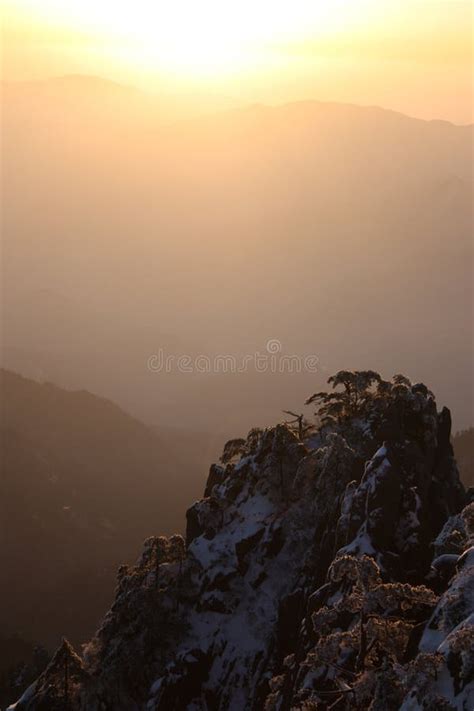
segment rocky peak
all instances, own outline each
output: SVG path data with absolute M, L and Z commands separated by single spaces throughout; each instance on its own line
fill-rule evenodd
M 186 543 L 180 537 L 148 539 L 135 568 L 120 568 L 115 600 L 100 629 L 84 651 L 83 673 L 68 700 L 71 709 L 102 710 L 207 711 L 345 709 L 422 709 L 425 697 L 446 708 L 467 709 L 474 697 L 468 643 L 472 641 L 472 612 L 473 555 L 462 553 L 472 545 L 472 513 L 459 478 L 450 443 L 450 417 L 447 409 L 438 414 L 433 394 L 425 387 L 398 376 L 388 383 L 371 371 L 353 373 L 342 371 L 331 379 L 333 393 L 318 393 L 308 401 L 317 404 L 317 425 L 302 438 L 287 425 L 251 431 L 246 439 L 233 440 L 226 445 L 221 463 L 211 467 L 203 499 L 188 509 Z M 39 686 L 19 701 L 15 709 L 39 709 Z M 44 675 L 55 683 L 49 666 Z

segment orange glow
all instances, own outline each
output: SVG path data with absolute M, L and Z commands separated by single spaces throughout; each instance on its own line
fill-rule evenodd
M 469 121 L 472 79 L 471 5 L 465 0 L 277 0 L 134 0 L 110 1 L 78 0 L 6 0 L 3 33 L 3 62 L 5 79 L 26 79 L 73 73 L 100 75 L 154 89 L 191 87 L 252 101 L 276 102 L 310 98 L 361 103 L 375 103 L 419 115 Z M 420 109 L 421 89 L 427 110 Z M 439 117 L 440 105 L 445 115 Z

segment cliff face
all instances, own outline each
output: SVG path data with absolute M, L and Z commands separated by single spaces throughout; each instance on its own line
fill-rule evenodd
M 341 394 L 336 404 L 326 397 L 323 423 L 300 440 L 286 425 L 250 432 L 248 438 L 227 444 L 223 465 L 211 467 L 204 498 L 188 509 L 187 541 L 178 536 L 147 539 L 142 557 L 134 568 L 120 568 L 115 600 L 102 625 L 79 659 L 66 643 L 45 672 L 13 708 L 19 710 L 63 709 L 65 696 L 70 709 L 104 710 L 207 711 L 346 709 L 471 709 L 474 704 L 473 668 L 474 558 L 469 550 L 474 532 L 474 505 L 469 505 L 459 478 L 450 443 L 450 415 L 446 408 L 438 415 L 433 395 L 422 385 L 413 385 L 399 376 L 389 383 L 375 379 L 375 387 Z

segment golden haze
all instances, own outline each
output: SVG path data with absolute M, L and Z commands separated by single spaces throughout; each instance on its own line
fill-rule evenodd
M 470 2 L 451 0 L 334 0 L 330 3 L 316 0 L 272 1 L 268 0 L 231 2 L 223 0 L 160 2 L 102 2 L 66 0 L 7 0 L 4 9 L 3 38 L 3 74 L 7 80 L 29 80 L 74 73 L 100 75 L 160 92 L 210 92 L 231 97 L 240 102 L 278 103 L 307 98 L 365 104 L 375 104 L 425 118 L 442 118 L 465 124 L 472 120 L 472 14 Z

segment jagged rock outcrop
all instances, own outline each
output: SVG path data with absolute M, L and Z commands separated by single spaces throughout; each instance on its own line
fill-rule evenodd
M 372 372 L 351 375 L 344 371 L 332 381 L 346 390 L 326 397 L 323 423 L 302 440 L 285 425 L 250 432 L 247 440 L 234 440 L 226 447 L 221 465 L 212 465 L 204 497 L 188 510 L 186 544 L 180 537 L 148 539 L 136 568 L 120 568 L 115 601 L 93 640 L 85 647 L 80 679 L 68 693 L 70 710 L 238 711 L 336 709 L 409 710 L 435 708 L 468 710 L 473 707 L 473 599 L 474 557 L 472 553 L 473 507 L 467 504 L 451 449 L 449 411 L 437 412 L 433 395 L 421 384 L 413 385 L 400 375 L 388 383 Z M 35 687 L 16 704 L 16 711 L 42 709 Z
M 68 708 L 70 703 L 77 704 L 77 700 L 80 695 L 80 690 L 83 685 L 87 685 L 88 675 L 82 660 L 76 653 L 68 641 L 64 639 L 44 671 L 38 678 L 26 691 L 19 702 L 11 707 L 18 709 L 31 707 L 41 711 L 61 711 Z

